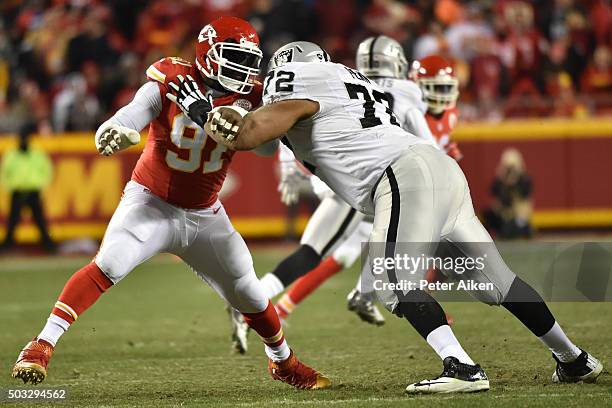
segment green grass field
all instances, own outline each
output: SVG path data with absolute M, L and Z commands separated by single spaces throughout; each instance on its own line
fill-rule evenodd
M 49 377 L 40 387 L 66 387 L 69 394 L 65 406 L 211 406 L 231 407 L 320 406 L 330 404 L 339 407 L 420 406 L 573 407 L 612 406 L 612 378 L 606 369 L 597 384 L 555 385 L 550 380 L 554 365 L 548 351 L 505 310 L 474 303 L 450 303 L 445 306 L 455 319 L 455 331 L 466 349 L 485 369 L 491 380 L 491 392 L 470 395 L 406 397 L 402 392 L 408 383 L 439 374 L 441 365 L 436 355 L 406 322 L 385 313 L 387 324 L 379 328 L 367 325 L 346 310 L 345 296 L 355 281 L 357 270 L 345 271 L 329 281 L 296 311 L 285 331 L 289 342 L 303 360 L 329 375 L 335 383 L 330 390 L 300 391 L 267 377 L 264 349 L 253 334 L 248 355 L 240 356 L 230 354 L 228 320 L 223 303 L 214 292 L 183 265 L 170 256 L 160 256 L 140 267 L 110 291 L 70 329 L 60 342 L 50 366 Z M 20 348 L 39 331 L 66 279 L 88 260 L 84 258 L 59 258 L 0 259 L 0 373 L 0 389 L 25 387 L 10 377 L 10 370 Z M 555 303 L 551 307 L 562 325 L 573 339 L 608 365 L 612 363 L 612 303 Z M 264 274 L 287 253 L 283 250 L 257 249 L 253 253 L 258 274 Z M 40 401 L 31 406 L 44 406 Z

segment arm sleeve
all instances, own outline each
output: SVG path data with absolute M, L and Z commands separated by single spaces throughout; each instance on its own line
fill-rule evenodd
M 120 125 L 135 130 L 139 132 L 143 129 L 161 113 L 162 105 L 161 92 L 157 83 L 149 81 L 140 87 L 136 94 L 131 102 L 119 110 L 110 118 L 99 127 L 96 133 L 96 137 L 110 125 Z

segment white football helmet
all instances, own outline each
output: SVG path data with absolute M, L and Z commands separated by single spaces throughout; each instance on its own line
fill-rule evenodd
M 315 43 L 304 41 L 298 41 L 289 43 L 279 48 L 272 57 L 268 65 L 268 71 L 279 67 L 289 62 L 329 62 L 330 60 L 329 54 L 323 49 Z
M 388 77 L 405 79 L 407 74 L 408 63 L 401 45 L 396 40 L 383 35 L 378 36 L 369 37 L 359 44 L 356 56 L 356 61 L 357 69 L 363 74 L 368 77 Z

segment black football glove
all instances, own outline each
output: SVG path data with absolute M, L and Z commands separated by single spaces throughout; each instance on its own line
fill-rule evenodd
M 177 94 L 166 93 L 166 97 L 173 102 L 178 105 L 181 110 L 194 122 L 199 126 L 203 128 L 206 122 L 208 113 L 212 108 L 212 95 L 208 99 L 203 95 L 194 79 L 188 74 L 185 79 L 182 75 L 177 75 L 178 85 L 171 81 L 169 85 Z

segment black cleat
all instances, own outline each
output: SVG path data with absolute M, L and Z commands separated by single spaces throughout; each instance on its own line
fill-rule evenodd
M 385 324 L 385 319 L 374 303 L 362 295 L 357 289 L 353 289 L 347 297 L 347 304 L 348 310 L 356 313 L 360 319 L 370 324 L 381 326 Z
M 585 351 L 581 350 L 582 352 L 576 359 L 575 361 L 566 363 L 562 362 L 553 354 L 553 357 L 557 363 L 556 369 L 552 376 L 553 383 L 570 383 L 582 381 L 589 383 L 595 382 L 597 378 L 601 373 L 603 369 L 602 363 Z
M 437 378 L 430 380 L 424 380 L 420 382 L 408 385 L 405 392 L 411 394 L 422 393 L 463 393 L 484 391 L 489 390 L 489 380 L 482 368 L 478 364 L 472 365 L 460 363 L 458 359 L 454 357 L 448 357 L 443 360 L 444 368 L 442 374 Z

